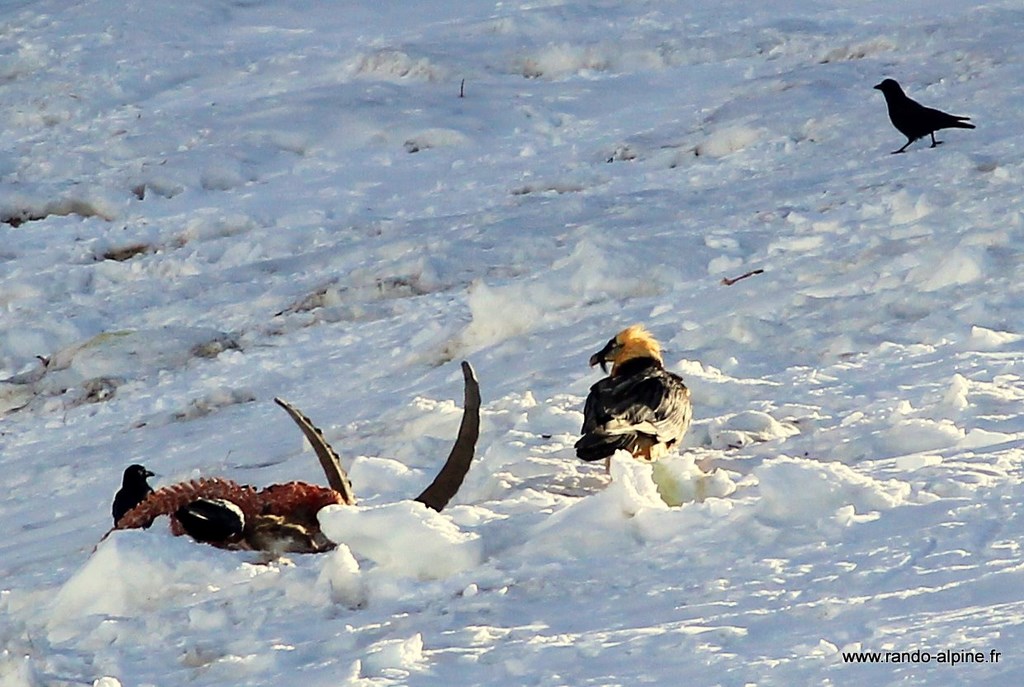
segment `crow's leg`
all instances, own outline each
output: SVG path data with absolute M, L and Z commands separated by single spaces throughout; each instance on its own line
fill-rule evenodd
M 942 141 L 938 141 L 935 139 L 934 132 L 931 132 L 931 137 L 932 143 L 930 147 L 932 147 L 933 148 L 942 143 Z
M 904 146 L 897 150 L 892 152 L 891 154 L 898 154 L 903 153 L 908 146 L 912 143 L 914 139 L 908 139 L 907 143 Z

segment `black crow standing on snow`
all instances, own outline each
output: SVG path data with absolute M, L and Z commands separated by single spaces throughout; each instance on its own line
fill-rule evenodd
M 659 344 L 643 326 L 634 325 L 620 332 L 599 352 L 590 358 L 591 367 L 599 363 L 604 370 L 608 362 L 612 363 L 610 375 L 592 386 L 585 403 L 582 436 L 575 444 L 577 456 L 584 461 L 607 459 L 619 449 L 626 450 L 639 460 L 652 461 L 663 455 L 683 437 L 690 423 L 691 415 L 690 393 L 680 377 L 664 368 Z
M 954 128 L 975 129 L 974 125 L 966 123 L 970 118 L 952 115 L 936 109 L 926 107 L 909 98 L 895 80 L 887 78 L 873 87 L 882 92 L 885 98 L 890 119 L 895 128 L 907 137 L 907 143 L 893 154 L 902 153 L 913 142 L 927 135 L 931 136 L 933 148 L 942 142 L 935 139 L 934 132 L 946 128 Z
M 122 517 L 145 499 L 153 490 L 146 480 L 155 474 L 139 464 L 134 464 L 126 468 L 123 474 L 122 486 L 115 495 L 112 507 L 112 514 L 115 526 Z

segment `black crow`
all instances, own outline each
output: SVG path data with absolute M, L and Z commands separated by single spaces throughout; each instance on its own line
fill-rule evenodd
M 679 376 L 664 369 L 659 344 L 643 326 L 634 325 L 617 334 L 602 350 L 590 358 L 591 367 L 600 363 L 604 371 L 608 362 L 612 363 L 610 375 L 592 386 L 585 404 L 582 436 L 575 444 L 577 456 L 584 461 L 608 460 L 617 449 L 625 449 L 636 458 L 649 461 L 656 460 L 683 437 L 690 423 L 692 412 L 690 392 Z
M 141 465 L 134 464 L 126 468 L 123 474 L 122 486 L 115 495 L 112 507 L 112 514 L 115 526 L 124 515 L 144 500 L 153 490 L 146 480 L 155 474 Z
M 934 132 L 941 129 L 950 128 L 975 129 L 974 125 L 966 123 L 970 117 L 954 116 L 936 109 L 926 107 L 909 98 L 895 80 L 887 78 L 873 87 L 882 92 L 885 98 L 891 123 L 908 138 L 907 143 L 893 154 L 902 153 L 913 142 L 927 135 L 931 136 L 933 148 L 942 142 L 935 139 Z

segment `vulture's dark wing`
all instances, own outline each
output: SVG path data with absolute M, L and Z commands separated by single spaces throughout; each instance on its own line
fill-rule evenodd
M 684 434 L 689 423 L 691 414 L 690 393 L 680 377 L 661 368 L 650 368 L 641 374 L 620 378 L 609 377 L 600 381 L 593 386 L 584 407 L 583 433 L 600 432 L 610 434 L 637 432 L 649 435 L 664 443 L 676 441 Z

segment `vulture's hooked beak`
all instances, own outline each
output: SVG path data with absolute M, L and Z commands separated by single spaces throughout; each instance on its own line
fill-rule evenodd
M 604 348 L 590 357 L 589 364 L 591 367 L 600 364 L 603 372 L 608 373 L 607 363 L 612 362 L 615 355 L 620 347 L 615 338 L 613 338 L 606 344 Z

